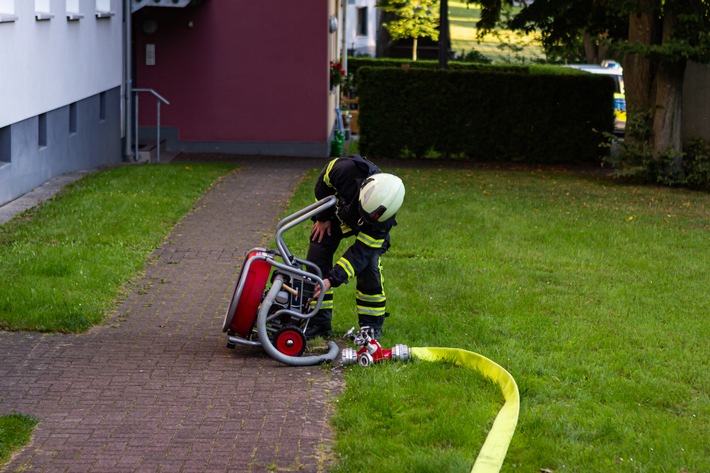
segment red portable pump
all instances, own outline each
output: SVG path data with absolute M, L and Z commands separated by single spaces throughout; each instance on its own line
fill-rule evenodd
M 333 361 L 340 350 L 336 343 L 329 341 L 327 353 L 306 355 L 306 339 L 305 334 L 309 321 L 320 309 L 325 291 L 325 284 L 317 266 L 306 260 L 294 256 L 289 250 L 283 237 L 284 233 L 321 212 L 335 205 L 335 196 L 329 196 L 285 218 L 278 224 L 275 238 L 277 249 L 253 248 L 246 254 L 222 327 L 227 334 L 227 346 L 234 349 L 237 344 L 261 347 L 271 356 L 280 362 L 296 366 L 304 366 Z M 320 296 L 311 302 L 316 286 L 321 288 Z

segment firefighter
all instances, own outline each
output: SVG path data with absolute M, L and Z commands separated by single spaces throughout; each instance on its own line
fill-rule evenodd
M 323 276 L 326 290 L 320 310 L 310 321 L 306 333 L 306 338 L 329 335 L 332 330 L 333 289 L 356 277 L 356 302 L 359 325 L 372 327 L 376 337 L 381 336 L 384 320 L 389 314 L 385 311 L 386 301 L 381 272 L 380 258 L 390 246 L 389 232 L 396 224 L 395 215 L 403 201 L 405 190 L 401 179 L 394 175 L 382 172 L 372 163 L 358 154 L 334 159 L 322 170 L 315 184 L 315 195 L 318 200 L 334 194 L 337 198 L 336 205 L 322 212 L 314 218 L 307 259 L 319 267 Z M 356 236 L 355 240 L 334 265 L 333 261 L 335 253 L 342 239 L 351 236 Z M 320 285 L 315 292 L 315 299 L 320 293 Z

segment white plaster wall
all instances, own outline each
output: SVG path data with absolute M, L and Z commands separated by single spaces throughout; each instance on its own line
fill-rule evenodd
M 105 0 L 44 0 L 40 2 L 33 0 L 3 0 L 12 2 L 17 21 L 0 23 L 0 128 L 66 105 L 121 85 L 122 79 L 122 56 L 123 46 L 122 5 L 121 0 L 110 0 L 110 10 L 116 14 L 110 18 L 96 19 L 97 5 L 105 7 Z M 53 18 L 41 21 L 35 20 L 35 8 L 46 9 L 47 5 Z M 84 17 L 75 21 L 67 21 L 67 6 L 71 13 L 80 13 Z

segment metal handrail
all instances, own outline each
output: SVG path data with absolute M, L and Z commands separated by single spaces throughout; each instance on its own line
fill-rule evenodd
M 138 146 L 139 142 L 138 135 L 139 99 L 138 92 L 145 92 L 150 93 L 157 98 L 157 119 L 156 128 L 157 158 L 157 162 L 160 163 L 160 112 L 161 102 L 170 105 L 170 102 L 159 94 L 154 89 L 142 88 L 133 88 L 132 92 L 136 93 L 135 98 L 135 159 L 138 160 Z

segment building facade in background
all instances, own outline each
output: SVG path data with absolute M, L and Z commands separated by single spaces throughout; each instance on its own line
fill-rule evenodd
M 378 9 L 376 0 L 346 0 L 347 16 L 345 22 L 345 44 L 349 55 L 356 56 L 365 56 L 376 57 L 378 30 L 380 27 L 380 10 Z
M 155 139 L 158 120 L 155 93 L 169 101 L 160 108 L 160 137 L 169 151 L 210 152 L 257 155 L 328 157 L 335 125 L 338 91 L 329 89 L 329 62 L 341 58 L 340 0 L 259 1 L 243 0 L 0 0 L 0 205 L 9 202 L 54 177 L 69 172 L 133 159 L 134 146 Z M 124 22 L 125 12 L 131 10 L 130 22 Z
M 135 77 L 134 87 L 153 90 L 170 102 L 160 110 L 161 137 L 165 137 L 168 150 L 191 152 L 215 152 L 256 155 L 328 157 L 335 122 L 336 92 L 329 89 L 329 61 L 339 58 L 338 0 L 304 0 L 294 1 L 272 0 L 194 0 L 184 8 L 162 8 L 154 5 L 152 0 L 140 2 L 143 7 L 133 13 L 133 25 Z M 157 100 L 144 92 L 139 101 L 140 140 L 154 140 L 157 123 Z
M 328 157 L 335 128 L 339 91 L 329 87 L 329 62 L 342 60 L 343 52 L 374 55 L 380 22 L 375 0 L 129 0 L 78 0 L 0 0 L 0 205 L 9 202 L 54 177 L 69 172 L 133 159 L 132 145 L 155 139 L 158 120 L 155 95 L 146 92 L 132 93 L 134 88 L 150 90 L 170 101 L 160 108 L 160 133 L 168 150 L 256 155 Z M 690 65 L 686 77 L 684 127 L 686 141 L 697 136 L 710 140 L 708 66 Z M 136 121 L 135 109 L 134 94 L 141 98 Z
M 49 179 L 65 173 L 121 161 L 122 16 L 122 2 L 118 0 L 0 0 L 0 150 L 0 206 L 40 185 Z

